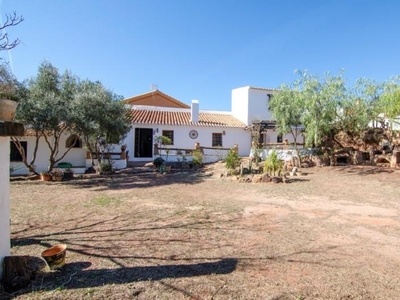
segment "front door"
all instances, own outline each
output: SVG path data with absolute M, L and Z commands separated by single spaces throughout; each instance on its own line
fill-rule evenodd
M 135 138 L 134 153 L 134 157 L 143 158 L 152 158 L 153 156 L 153 129 L 145 128 L 135 128 Z

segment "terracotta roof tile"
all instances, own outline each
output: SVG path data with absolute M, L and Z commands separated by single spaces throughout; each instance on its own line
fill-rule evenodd
M 198 122 L 191 122 L 191 115 L 190 111 L 164 111 L 160 110 L 138 109 L 136 108 L 131 110 L 131 119 L 134 124 L 146 124 L 167 125 L 186 126 L 188 125 L 204 127 L 219 127 L 242 128 L 246 128 L 245 124 L 240 121 L 229 114 L 224 114 L 208 112 L 200 112 Z

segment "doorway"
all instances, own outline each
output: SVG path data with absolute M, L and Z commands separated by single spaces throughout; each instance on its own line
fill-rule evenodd
M 153 156 L 153 129 L 145 128 L 135 128 L 135 138 L 134 153 L 134 157 L 141 158 L 152 158 Z

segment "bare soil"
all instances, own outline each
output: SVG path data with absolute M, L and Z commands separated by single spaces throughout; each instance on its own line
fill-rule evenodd
M 291 178 L 287 183 L 239 183 L 228 178 L 220 178 L 222 164 L 214 164 L 201 171 L 192 171 L 163 175 L 140 168 L 128 169 L 115 175 L 83 177 L 64 182 L 16 181 L 11 182 L 11 203 L 12 209 L 11 230 L 13 255 L 30 255 L 39 259 L 42 251 L 55 244 L 64 243 L 68 245 L 66 266 L 56 271 L 43 270 L 29 287 L 12 295 L 0 290 L 0 298 L 5 299 L 400 299 L 400 171 L 376 167 L 330 167 L 302 169 L 307 174 Z

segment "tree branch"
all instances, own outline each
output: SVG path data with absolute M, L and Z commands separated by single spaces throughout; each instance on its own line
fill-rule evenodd
M 20 42 L 18 38 L 13 41 L 10 41 L 7 33 L 3 32 L 5 28 L 15 26 L 19 24 L 24 20 L 23 16 L 17 16 L 16 12 L 13 12 L 13 14 L 6 14 L 6 20 L 3 25 L 0 26 L 0 51 L 9 50 L 10 50 L 16 47 Z

